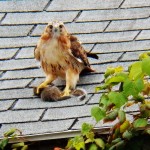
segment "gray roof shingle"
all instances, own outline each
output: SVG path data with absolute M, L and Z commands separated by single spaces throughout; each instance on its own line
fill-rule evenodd
M 101 93 L 95 93 L 95 87 L 99 85 L 103 80 L 103 74 L 108 66 L 115 66 L 122 65 L 127 71 L 127 66 L 138 59 L 139 54 L 150 49 L 150 1 L 148 0 L 140 1 L 142 0 L 98 0 L 100 1 L 94 0 L 76 0 L 51 0 L 34 0 L 32 1 L 13 1 L 5 2 L 0 1 L 0 83 L 0 137 L 7 130 L 13 127 L 20 129 L 26 137 L 39 134 L 43 135 L 49 133 L 54 135 L 46 138 L 55 138 L 56 133 L 62 133 L 67 132 L 65 135 L 69 137 L 69 133 L 73 133 L 77 129 L 81 129 L 82 122 L 87 122 L 96 123 L 90 116 L 90 108 L 94 105 L 98 104 Z M 97 72 L 89 75 L 81 76 L 78 85 L 78 87 L 86 90 L 88 94 L 86 99 L 82 101 L 75 97 L 63 101 L 53 102 L 44 102 L 39 98 L 33 95 L 33 87 L 37 85 L 44 80 L 44 74 L 38 62 L 34 59 L 34 48 L 46 24 L 53 20 L 60 20 L 65 22 L 69 31 L 77 36 L 83 44 L 86 49 L 96 53 L 99 55 L 99 60 L 89 59 L 92 66 Z M 59 86 L 65 85 L 64 81 L 57 80 L 53 83 Z M 133 111 L 138 108 L 134 107 L 129 109 L 128 111 Z M 107 124 L 108 127 L 113 124 Z M 102 127 L 101 123 L 98 127 Z

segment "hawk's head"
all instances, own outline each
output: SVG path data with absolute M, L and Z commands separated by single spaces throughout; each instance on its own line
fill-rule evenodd
M 52 21 L 54 22 L 49 22 L 47 26 L 46 27 L 45 31 L 53 37 L 58 37 L 62 35 L 66 36 L 67 35 L 67 31 L 63 23 L 64 22 L 56 21 Z

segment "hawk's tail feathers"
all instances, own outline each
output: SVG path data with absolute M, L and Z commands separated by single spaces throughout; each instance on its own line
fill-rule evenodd
M 98 55 L 95 53 L 93 53 L 87 52 L 87 57 L 90 57 L 95 59 L 99 59 Z
M 81 74 L 84 74 L 92 72 L 96 72 L 96 70 L 95 70 L 90 67 L 86 66 L 81 72 Z

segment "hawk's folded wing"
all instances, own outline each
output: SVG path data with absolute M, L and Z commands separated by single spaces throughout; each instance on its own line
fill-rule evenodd
M 69 37 L 70 37 L 71 47 L 71 51 L 74 56 L 79 59 L 85 64 L 83 65 L 90 67 L 90 65 L 87 57 L 91 57 L 97 59 L 98 59 L 98 56 L 96 54 L 85 51 L 85 50 L 77 38 L 77 37 L 74 36 L 70 34 Z
M 36 59 L 36 60 L 40 61 L 40 49 L 36 46 L 34 50 L 34 56 Z

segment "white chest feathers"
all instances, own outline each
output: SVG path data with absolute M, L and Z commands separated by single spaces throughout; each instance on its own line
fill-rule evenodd
M 51 40 L 46 42 L 43 46 L 43 57 L 47 64 L 48 63 L 49 64 L 50 63 L 54 63 L 59 62 L 62 55 L 61 47 L 59 46 L 58 41 L 58 40 L 54 38 L 55 39 L 51 39 Z

